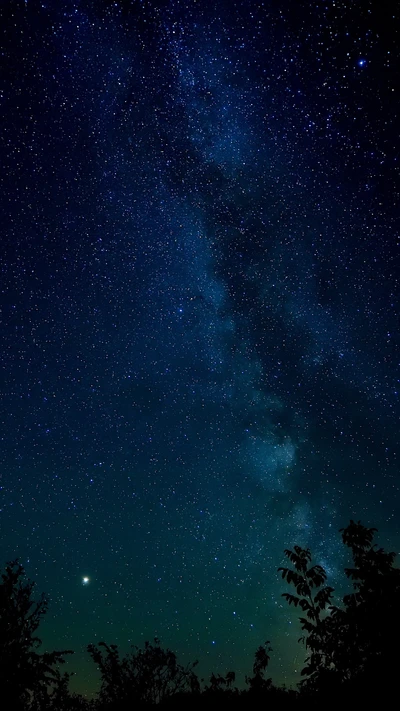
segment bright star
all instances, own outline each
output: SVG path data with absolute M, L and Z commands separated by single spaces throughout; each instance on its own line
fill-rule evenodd
M 366 60 L 364 59 L 359 59 L 358 61 L 358 65 L 361 67 L 365 66 L 366 64 Z
M 82 579 L 82 584 L 84 585 L 88 585 L 90 581 L 90 578 L 86 576 L 85 575 Z

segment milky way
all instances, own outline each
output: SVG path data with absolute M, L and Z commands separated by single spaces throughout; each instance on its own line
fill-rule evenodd
M 289 3 L 63 2 L 36 4 L 28 0 L 2 10 L 6 72 L 3 96 L 2 267 L 2 562 L 19 556 L 31 578 L 50 596 L 50 611 L 42 630 L 46 645 L 77 650 L 68 668 L 79 671 L 76 687 L 91 691 L 97 682 L 84 646 L 103 639 L 124 649 L 157 636 L 183 660 L 201 659 L 201 671 L 249 673 L 255 648 L 271 639 L 274 679 L 294 683 L 301 654 L 295 620 L 280 597 L 284 587 L 277 573 L 285 546 L 308 545 L 336 582 L 342 559 L 338 529 L 352 517 L 379 528 L 383 545 L 398 546 L 399 481 L 396 454 L 398 431 L 398 264 L 395 260 L 399 210 L 398 71 L 397 16 L 380 17 L 374 2 Z

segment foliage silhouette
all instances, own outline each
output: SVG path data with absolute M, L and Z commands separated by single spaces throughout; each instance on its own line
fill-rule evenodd
M 305 642 L 309 655 L 306 660 L 306 665 L 301 675 L 307 677 L 299 683 L 310 691 L 321 687 L 323 681 L 331 671 L 330 647 L 329 642 L 329 620 L 324 614 L 330 604 L 333 590 L 330 586 L 325 586 L 326 578 L 325 570 L 319 565 L 311 565 L 311 550 L 295 546 L 293 551 L 285 549 L 285 554 L 294 568 L 279 568 L 278 571 L 282 573 L 282 578 L 294 586 L 297 594 L 283 593 L 290 606 L 300 607 L 305 616 L 300 617 L 301 628 L 306 633 L 300 640 Z

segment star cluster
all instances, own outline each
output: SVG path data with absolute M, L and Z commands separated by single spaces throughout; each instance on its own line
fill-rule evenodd
M 272 639 L 274 679 L 294 683 L 301 653 L 293 654 L 298 629 L 280 597 L 283 587 L 277 573 L 285 547 L 308 544 L 335 581 L 342 562 L 338 531 L 351 516 L 378 527 L 385 542 L 398 546 L 399 485 L 397 451 L 399 405 L 398 260 L 399 172 L 397 12 L 369 2 L 157 2 L 96 2 L 69 0 L 37 4 L 28 0 L 2 8 L 6 78 L 3 88 L 2 186 L 3 228 L 1 268 L 2 471 L 1 482 L 2 560 L 20 557 L 28 573 L 51 598 L 43 633 L 46 644 L 77 650 L 68 666 L 81 669 L 77 688 L 93 690 L 96 683 L 84 645 L 104 639 L 123 648 L 157 636 L 184 660 L 200 658 L 202 671 L 248 673 L 255 648 Z

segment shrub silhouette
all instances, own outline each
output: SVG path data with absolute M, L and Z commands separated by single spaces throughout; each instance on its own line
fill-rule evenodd
M 246 682 L 249 687 L 249 691 L 255 694 L 260 694 L 271 689 L 272 683 L 272 678 L 265 678 L 264 674 L 270 660 L 269 652 L 273 651 L 268 640 L 256 650 L 253 666 L 253 676 L 251 677 L 246 676 Z
M 101 679 L 101 686 L 99 696 L 99 709 L 107 709 L 119 711 L 132 708 L 134 704 L 139 707 L 162 703 L 173 696 L 187 692 L 196 693 L 199 689 L 199 683 L 194 670 L 197 662 L 184 667 L 178 664 L 176 656 L 172 651 L 162 649 L 157 638 L 153 645 L 146 641 L 144 649 L 133 647 L 131 653 L 121 658 L 116 645 L 108 645 L 103 642 L 96 645 L 89 645 L 88 650 L 93 660 L 99 668 Z

